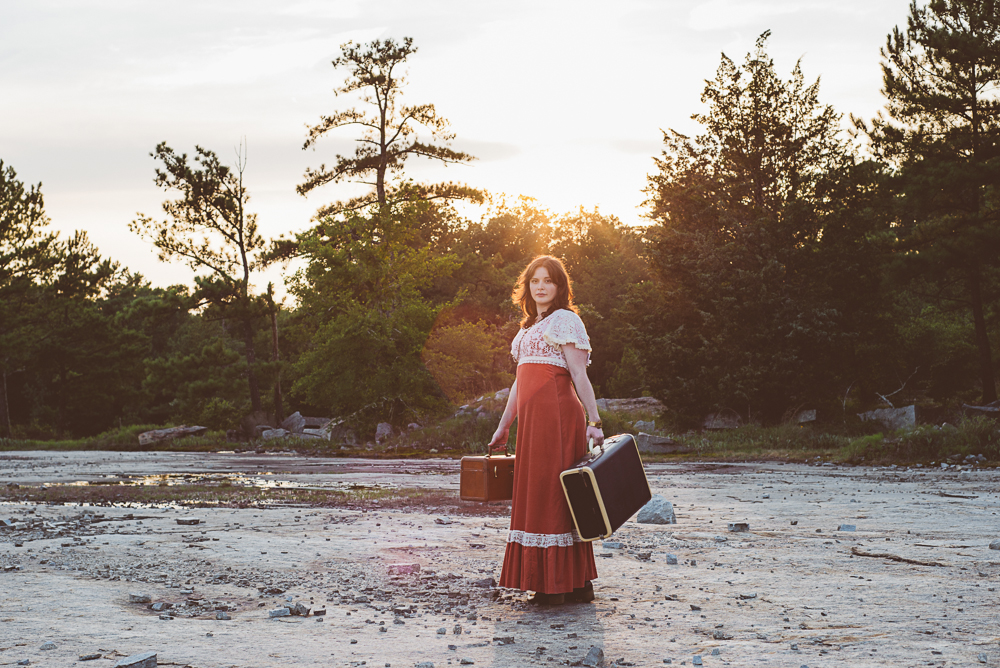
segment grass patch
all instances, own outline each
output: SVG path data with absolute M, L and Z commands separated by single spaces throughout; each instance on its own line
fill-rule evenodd
M 643 456 L 650 461 L 690 460 L 696 459 L 801 461 L 818 458 L 855 464 L 881 464 L 942 461 L 949 457 L 983 454 L 990 462 L 1000 461 L 1000 424 L 986 417 L 963 418 L 955 425 L 921 425 L 912 429 L 889 433 L 878 432 L 878 424 L 857 421 L 843 425 L 783 425 L 768 427 L 749 425 L 737 429 L 712 432 L 690 432 L 673 438 L 691 449 L 689 454 Z M 153 446 L 138 446 L 138 434 L 161 427 L 157 425 L 135 425 L 112 430 L 91 438 L 51 441 L 0 439 L 0 451 L 43 450 L 181 451 L 204 452 L 253 449 L 259 452 L 290 452 L 309 456 L 374 458 L 378 459 L 452 457 L 483 453 L 497 426 L 505 404 L 489 396 L 465 412 L 408 432 L 397 434 L 378 446 L 345 447 L 339 442 L 302 438 L 234 443 L 227 441 L 224 432 L 210 432 L 204 436 L 159 442 Z M 652 412 L 628 412 L 606 411 L 601 413 L 605 434 L 633 433 L 636 420 L 657 420 Z M 516 450 L 517 424 L 515 420 L 509 440 L 512 451 Z
M 775 460 L 801 460 L 813 457 L 834 458 L 850 443 L 850 439 L 842 435 L 818 431 L 796 425 L 783 425 L 772 427 L 763 427 L 755 425 L 747 425 L 738 429 L 699 433 L 691 433 L 676 437 L 678 441 L 690 447 L 693 452 L 683 456 L 688 459 L 712 458 L 725 460 L 744 459 Z
M 139 434 L 176 425 L 131 425 L 110 430 L 96 436 L 77 439 L 55 440 L 14 439 L 0 438 L 0 451 L 25 450 L 65 450 L 152 451 L 193 451 L 197 452 L 214 451 L 225 447 L 232 448 L 235 444 L 227 442 L 225 431 L 210 431 L 203 436 L 192 436 L 180 439 L 159 442 L 145 447 L 139 444 Z
M 940 461 L 950 458 L 963 458 L 968 455 L 982 455 L 990 462 L 1000 461 L 1000 430 L 996 421 L 983 417 L 963 418 L 955 425 L 919 425 L 912 429 L 898 431 L 887 435 L 875 434 L 853 440 L 843 451 L 843 459 L 852 463 L 878 464 Z

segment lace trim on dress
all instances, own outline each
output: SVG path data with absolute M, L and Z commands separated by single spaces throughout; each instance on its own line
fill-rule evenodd
M 545 534 L 531 533 L 518 530 L 510 530 L 507 541 L 509 543 L 516 543 L 526 547 L 537 547 L 541 548 L 556 547 L 570 547 L 576 542 L 582 542 L 575 530 L 571 532 L 560 534 Z
M 547 364 L 557 366 L 557 367 L 568 368 L 567 364 L 562 359 L 549 357 L 523 357 L 518 361 L 518 365 L 523 364 Z

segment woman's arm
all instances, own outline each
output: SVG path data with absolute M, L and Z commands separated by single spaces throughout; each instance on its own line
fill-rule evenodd
M 516 398 L 517 390 L 516 379 L 510 390 L 506 406 L 498 427 L 488 447 L 491 448 L 495 446 L 504 445 L 507 443 L 509 436 L 509 429 L 517 413 L 517 402 Z
M 574 343 L 568 343 L 562 346 L 562 350 L 566 359 L 570 374 L 578 395 L 586 411 L 590 421 L 599 421 L 600 419 L 594 391 L 586 371 L 587 362 L 589 357 L 589 351 L 577 348 Z M 602 428 L 588 426 L 586 435 L 588 442 L 592 437 L 597 445 L 603 444 L 604 436 Z

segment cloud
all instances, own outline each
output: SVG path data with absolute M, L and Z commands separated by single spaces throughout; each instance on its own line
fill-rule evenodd
M 522 153 L 522 149 L 518 145 L 506 142 L 486 141 L 463 138 L 458 138 L 452 143 L 452 148 L 468 153 L 476 157 L 478 162 L 489 162 L 509 159 Z
M 347 41 L 366 42 L 378 37 L 386 30 L 383 26 L 342 32 L 332 35 L 305 37 L 282 34 L 280 40 L 267 37 L 241 41 L 237 38 L 228 44 L 191 52 L 189 57 L 173 66 L 149 76 L 138 77 L 135 82 L 140 87 L 176 89 L 216 84 L 221 85 L 244 84 L 275 78 L 291 71 L 302 71 L 322 61 L 332 60 L 339 52 L 339 46 Z
M 709 0 L 707 2 L 699 3 L 690 11 L 688 24 L 691 29 L 702 31 L 727 29 L 745 26 L 764 19 L 809 11 L 841 11 L 837 4 L 826 2 L 805 2 L 781 0 Z

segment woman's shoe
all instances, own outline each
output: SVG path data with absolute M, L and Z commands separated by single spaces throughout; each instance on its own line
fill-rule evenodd
M 561 593 L 557 594 L 548 594 L 537 592 L 527 600 L 529 601 L 527 602 L 539 605 L 562 605 L 566 599 L 566 594 Z
M 593 586 L 591 581 L 587 581 L 582 588 L 575 588 L 573 592 L 569 595 L 569 599 L 574 602 L 585 603 L 593 601 L 595 597 Z

